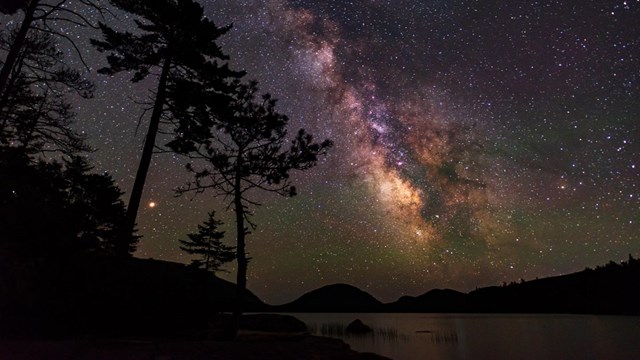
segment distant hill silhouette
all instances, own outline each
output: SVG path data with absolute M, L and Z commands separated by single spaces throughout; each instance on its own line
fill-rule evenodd
M 587 269 L 583 271 L 566 275 L 546 278 L 526 282 L 512 283 L 506 286 L 481 288 L 469 293 L 465 310 L 469 312 L 517 312 L 540 313 L 574 313 L 597 314 L 617 314 L 640 315 L 640 261 L 630 257 L 628 262 L 618 264 L 611 262 L 605 266 L 600 266 L 595 269 Z
M 293 302 L 284 305 L 272 307 L 274 311 L 293 312 L 373 312 L 380 311 L 382 307 L 382 303 L 371 295 L 353 286 L 345 284 L 334 284 L 317 289 L 303 295 Z
M 482 288 L 466 293 L 448 289 L 433 289 L 418 297 L 404 296 L 392 303 L 382 304 L 371 295 L 354 287 L 342 284 L 326 286 L 308 293 L 291 303 L 281 306 L 273 307 L 272 311 L 293 312 L 421 312 L 464 313 L 548 313 L 640 315 L 640 261 L 629 256 L 629 261 L 619 264 L 612 262 L 606 265 L 566 275 L 533 280 Z
M 395 312 L 458 312 L 461 307 L 465 306 L 467 294 L 449 289 L 433 289 L 422 295 L 416 297 L 404 296 L 395 302 L 385 305 L 385 310 Z

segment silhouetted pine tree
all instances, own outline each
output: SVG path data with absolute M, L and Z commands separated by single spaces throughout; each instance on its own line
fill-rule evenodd
M 210 91 L 224 93 L 230 91 L 228 84 L 232 79 L 240 77 L 242 73 L 230 71 L 226 64 L 220 65 L 217 61 L 228 59 L 216 43 L 217 39 L 228 31 L 230 27 L 218 27 L 203 15 L 203 9 L 199 4 L 191 0 L 157 0 L 151 1 L 111 0 L 112 5 L 139 17 L 136 23 L 140 32 L 136 34 L 117 31 L 104 24 L 100 24 L 104 40 L 91 40 L 99 51 L 108 52 L 109 67 L 99 70 L 104 74 L 113 74 L 123 71 L 133 71 L 132 82 L 139 82 L 153 72 L 157 72 L 159 76 L 153 99 L 152 112 L 140 162 L 128 205 L 127 216 L 127 229 L 133 229 L 138 211 L 144 185 L 162 118 L 173 122 L 175 110 L 183 113 L 190 108 L 186 94 L 198 93 L 204 77 Z
M 297 192 L 290 182 L 289 173 L 293 170 L 305 170 L 315 166 L 320 155 L 324 155 L 333 144 L 328 139 L 321 143 L 314 143 L 311 135 L 301 129 L 287 147 L 287 117 L 275 111 L 276 101 L 267 94 L 262 96 L 261 100 L 256 100 L 257 85 L 254 81 L 248 85 L 239 85 L 236 95 L 235 102 L 231 103 L 226 117 L 215 118 L 215 125 L 196 136 L 187 133 L 174 139 L 168 146 L 177 152 L 188 154 L 190 158 L 205 160 L 202 166 L 188 164 L 187 169 L 194 174 L 194 181 L 178 192 L 213 190 L 215 195 L 233 199 L 229 205 L 235 212 L 237 239 L 236 255 L 237 259 L 237 288 L 232 337 L 236 335 L 244 299 L 248 260 L 245 248 L 246 236 L 250 233 L 248 226 L 256 227 L 250 218 L 252 214 L 249 208 L 260 204 L 250 197 L 253 189 L 292 197 Z M 217 113 L 209 116 L 213 117 L 221 115 Z M 197 143 L 194 139 L 201 139 Z
M 123 192 L 115 185 L 114 181 L 110 175 L 90 173 L 93 168 L 85 159 L 79 156 L 74 156 L 65 160 L 64 177 L 68 183 L 67 188 L 67 194 L 72 217 L 76 219 L 76 236 L 78 247 L 90 251 L 102 253 L 108 255 L 115 255 L 118 248 L 126 249 L 128 254 L 132 254 L 136 248 L 138 237 L 134 235 L 127 237 L 121 237 L 125 223 L 126 208 L 121 198 Z M 120 241 L 128 241 L 121 245 Z
M 23 260 L 27 257 L 33 261 L 45 256 L 55 257 L 70 250 L 74 232 L 68 214 L 68 203 L 66 199 L 66 183 L 61 175 L 62 171 L 61 164 L 53 162 L 49 163 L 43 161 L 33 162 L 29 156 L 18 148 L 0 147 L 0 228 L 2 232 L 0 239 L 0 256 L 9 256 L 15 254 L 16 258 Z
M 208 213 L 208 219 L 202 225 L 198 225 L 198 233 L 187 234 L 188 240 L 179 240 L 181 245 L 180 249 L 190 254 L 200 256 L 197 260 L 198 267 L 203 266 L 205 270 L 215 272 L 219 270 L 221 266 L 235 259 L 234 247 L 228 246 L 223 243 L 224 231 L 219 231 L 218 227 L 224 224 L 222 221 L 215 219 L 215 212 Z
M 55 258 L 90 252 L 108 255 L 113 254 L 117 243 L 122 237 L 118 236 L 124 223 L 125 209 L 124 204 L 120 199 L 121 193 L 109 175 L 88 173 L 92 169 L 83 158 L 77 157 L 66 160 L 64 164 L 57 162 L 34 161 L 19 148 L 0 148 L 0 228 L 3 234 L 0 238 L 0 249 L 4 249 L 6 254 L 15 254 L 20 258 Z M 134 251 L 137 237 L 132 236 L 130 242 L 119 246 L 127 249 L 129 255 Z
M 16 31 L 12 42 L 2 62 L 2 67 L 0 71 L 0 102 L 5 91 L 11 92 L 11 76 L 19 62 L 19 58 L 29 34 L 36 32 L 49 34 L 69 42 L 79 58 L 84 64 L 83 54 L 73 38 L 69 35 L 66 26 L 81 27 L 96 27 L 92 22 L 73 6 L 82 7 L 91 10 L 93 14 L 102 14 L 105 10 L 101 5 L 99 0 L 75 0 L 72 7 L 67 1 L 19 0 L 2 0 L 0 7 L 0 13 L 12 14 L 21 9 L 24 13 L 22 21 Z
M 93 84 L 87 80 L 77 71 L 65 65 L 63 53 L 57 47 L 55 38 L 48 33 L 32 32 L 25 38 L 9 80 L 9 87 L 1 94 L 0 109 L 0 145 L 18 147 L 31 154 L 46 151 L 59 151 L 68 154 L 91 150 L 84 142 L 84 137 L 71 128 L 75 115 L 66 98 L 67 93 L 74 93 L 86 98 L 93 97 Z M 5 32 L 0 35 L 0 49 L 6 50 L 15 42 L 16 32 Z

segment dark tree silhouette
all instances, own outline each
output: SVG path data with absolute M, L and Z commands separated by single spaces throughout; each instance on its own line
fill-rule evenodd
M 64 28 L 65 25 L 88 27 L 96 27 L 93 23 L 81 13 L 74 10 L 70 0 L 60 0 L 53 2 L 38 0 L 3 0 L 0 6 L 0 12 L 10 14 L 14 13 L 19 9 L 23 9 L 24 17 L 17 30 L 13 41 L 8 49 L 0 71 L 0 96 L 10 90 L 10 77 L 16 66 L 21 52 L 25 44 L 28 34 L 33 31 L 53 35 L 58 38 L 65 39 L 75 50 L 80 59 L 84 63 L 82 53 L 72 37 L 71 38 Z M 75 0 L 73 5 L 91 9 L 94 13 L 103 14 L 105 10 L 98 0 Z
M 83 247 L 88 251 L 98 252 L 108 255 L 116 255 L 118 249 L 125 249 L 130 256 L 135 251 L 138 238 L 135 234 L 128 237 L 121 236 L 125 222 L 126 209 L 121 198 L 123 192 L 115 185 L 112 177 L 107 174 L 95 174 L 90 172 L 93 168 L 85 159 L 79 156 L 75 156 L 64 160 L 65 168 L 63 175 L 67 182 L 67 187 L 66 191 L 72 218 L 78 219 L 75 224 L 78 247 Z M 121 245 L 120 241 L 128 241 Z
M 26 0 L 3 0 L 0 4 L 0 13 L 9 14 L 13 14 L 19 10 L 20 9 L 24 7 L 27 2 Z
M 219 231 L 218 227 L 224 224 L 222 221 L 215 219 L 215 212 L 208 213 L 208 218 L 202 225 L 198 225 L 198 233 L 187 234 L 188 240 L 179 240 L 181 245 L 180 249 L 190 254 L 199 256 L 199 259 L 194 261 L 197 267 L 203 266 L 205 270 L 215 272 L 219 270 L 221 266 L 235 259 L 234 247 L 228 246 L 223 243 L 224 231 Z
M 70 256 L 74 254 L 93 253 L 112 255 L 117 247 L 127 248 L 130 255 L 135 249 L 135 236 L 130 237 L 131 241 L 124 245 L 116 243 L 122 239 L 119 235 L 124 222 L 125 206 L 120 199 L 121 193 L 109 175 L 90 173 L 91 168 L 85 160 L 77 156 L 66 160 L 62 163 L 56 162 L 34 161 L 19 148 L 0 148 L 0 227 L 4 233 L 0 240 L 0 248 L 21 258 L 54 258 L 58 256 Z
M 158 73 L 158 81 L 153 99 L 152 111 L 140 161 L 127 209 L 127 225 L 129 230 L 133 230 L 142 195 L 143 189 L 162 119 L 171 122 L 174 118 L 172 111 L 175 107 L 175 101 L 180 101 L 182 112 L 190 106 L 183 103 L 186 99 L 181 92 L 192 91 L 202 85 L 201 77 L 205 77 L 210 91 L 230 91 L 228 84 L 231 79 L 240 77 L 242 73 L 230 71 L 226 64 L 220 65 L 217 61 L 228 59 L 216 43 L 219 37 L 226 33 L 231 27 L 218 27 L 203 15 L 203 8 L 197 3 L 190 0 L 161 0 L 149 1 L 111 0 L 111 4 L 140 18 L 136 22 L 140 33 L 119 32 L 104 24 L 100 24 L 104 40 L 91 40 L 99 51 L 108 52 L 109 67 L 99 70 L 104 74 L 113 74 L 124 71 L 133 71 L 132 82 L 142 81 L 153 72 Z
M 65 191 L 66 184 L 61 176 L 62 171 L 59 163 L 34 162 L 19 148 L 0 147 L 0 226 L 3 234 L 0 238 L 1 255 L 10 256 L 14 254 L 21 259 L 28 258 L 37 259 L 45 255 L 56 256 L 62 248 L 69 250 L 73 232 L 66 218 L 67 205 Z
M 57 49 L 57 43 L 52 34 L 33 32 L 26 38 L 17 58 L 15 66 L 11 74 L 8 89 L 1 95 L 0 120 L 0 145 L 19 147 L 30 153 L 46 151 L 59 151 L 68 154 L 91 150 L 84 142 L 84 137 L 71 128 L 75 115 L 66 99 L 67 93 L 74 93 L 86 98 L 93 96 L 93 84 L 84 78 L 81 73 L 65 65 L 63 53 Z M 8 49 L 15 42 L 16 31 L 1 33 L 0 38 L 0 49 Z
M 316 165 L 319 156 L 325 154 L 332 144 L 328 139 L 321 143 L 314 143 L 311 135 L 301 129 L 287 148 L 287 117 L 275 111 L 276 101 L 267 94 L 262 96 L 261 101 L 256 100 L 257 85 L 254 81 L 248 85 L 239 85 L 235 101 L 231 104 L 226 116 L 217 118 L 214 126 L 195 136 L 187 132 L 183 132 L 167 145 L 178 153 L 188 154 L 192 159 L 201 159 L 205 161 L 203 166 L 188 164 L 187 169 L 194 174 L 194 181 L 177 192 L 182 193 L 190 191 L 202 192 L 210 188 L 216 195 L 231 199 L 229 206 L 234 209 L 235 215 L 237 238 L 236 256 L 237 260 L 237 286 L 236 299 L 231 336 L 236 336 L 246 290 L 246 277 L 248 260 L 245 248 L 246 237 L 249 233 L 249 227 L 256 228 L 250 218 L 251 214 L 250 207 L 260 205 L 252 196 L 256 190 L 291 196 L 296 195 L 296 190 L 290 181 L 289 173 L 293 170 L 306 170 Z

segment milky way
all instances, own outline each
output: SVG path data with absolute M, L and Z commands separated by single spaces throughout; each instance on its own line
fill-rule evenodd
M 638 253 L 640 226 L 640 96 L 640 1 L 570 1 L 548 4 L 538 2 L 432 1 L 396 1 L 204 0 L 205 11 L 218 25 L 235 24 L 221 42 L 233 68 L 248 70 L 247 79 L 258 79 L 261 89 L 279 98 L 279 110 L 291 118 L 291 132 L 302 126 L 321 139 L 330 138 L 337 144 L 317 168 L 293 176 L 300 193 L 295 199 L 258 195 L 264 205 L 255 211 L 256 231 L 249 237 L 249 288 L 271 303 L 285 302 L 319 286 L 339 282 L 353 284 L 388 302 L 404 294 L 417 295 L 435 287 L 451 287 L 460 290 L 576 271 Z M 99 171 L 110 171 L 124 190 L 131 189 L 142 141 L 136 126 L 153 79 L 133 85 L 125 75 L 111 78 L 90 74 L 99 87 L 94 101 L 78 101 L 79 125 L 99 151 L 91 156 Z M 216 208 L 228 223 L 227 238 L 233 240 L 232 218 L 213 196 L 175 197 L 172 189 L 188 181 L 183 158 L 168 154 L 156 154 L 143 199 L 149 205 L 139 213 L 139 228 L 143 238 L 136 256 L 188 262 L 189 257 L 179 252 L 178 241 Z M 98 67 L 105 61 L 85 43 L 84 53 Z
M 284 229 L 260 234 L 271 244 L 294 244 L 295 251 L 280 257 L 275 250 L 271 263 L 255 275 L 257 283 L 273 287 L 272 275 L 307 289 L 337 281 L 354 283 L 387 300 L 402 292 L 415 294 L 437 285 L 463 288 L 573 271 L 637 251 L 638 192 L 634 158 L 638 153 L 638 57 L 631 49 L 637 46 L 638 25 L 632 20 L 638 11 L 638 3 L 539 5 L 488 5 L 475 2 L 443 3 L 364 1 L 342 2 L 271 1 L 239 4 L 211 2 L 212 16 L 237 25 L 228 45 L 244 41 L 265 45 L 254 54 L 242 49 L 237 58 L 249 58 L 244 67 L 261 79 L 268 89 L 282 99 L 281 104 L 300 125 L 336 140 L 335 153 L 313 174 L 299 178 L 309 193 L 287 204 L 268 206 L 281 212 L 274 224 Z M 242 32 L 243 27 L 254 29 L 250 36 Z M 275 61 L 263 64 L 265 54 Z M 301 276 L 297 282 L 285 274 Z M 303 210 L 309 217 L 294 215 Z

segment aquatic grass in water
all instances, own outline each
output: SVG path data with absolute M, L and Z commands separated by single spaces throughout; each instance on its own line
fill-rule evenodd
M 307 325 L 307 329 L 311 334 L 329 337 L 342 337 L 346 335 L 346 327 L 344 324 L 335 322 L 336 323 L 324 323 L 320 324 L 314 323 L 310 325 Z
M 398 337 L 401 337 L 398 333 L 397 329 L 388 327 L 384 327 L 386 328 L 375 328 L 374 331 L 376 337 L 380 337 L 385 339 L 388 340 L 396 340 L 400 338 Z
M 458 336 L 456 332 L 452 331 L 448 333 L 431 333 L 431 341 L 436 344 L 454 344 L 458 343 Z
M 307 326 L 309 333 L 316 335 L 328 337 L 349 338 L 356 338 L 389 341 L 409 341 L 415 337 L 428 339 L 435 344 L 454 344 L 458 343 L 458 334 L 454 331 L 443 332 L 429 331 L 418 331 L 414 334 L 409 334 L 399 333 L 397 329 L 390 327 L 373 327 L 373 332 L 367 333 L 350 333 L 346 331 L 347 325 L 338 322 L 321 323 L 313 323 Z
M 329 337 L 361 338 L 373 338 L 391 341 L 400 340 L 407 340 L 408 336 L 404 334 L 399 335 L 397 329 L 389 327 L 373 327 L 373 332 L 367 333 L 351 333 L 346 331 L 347 326 L 343 323 L 331 322 L 333 323 L 312 324 L 307 326 L 308 331 L 312 334 Z

